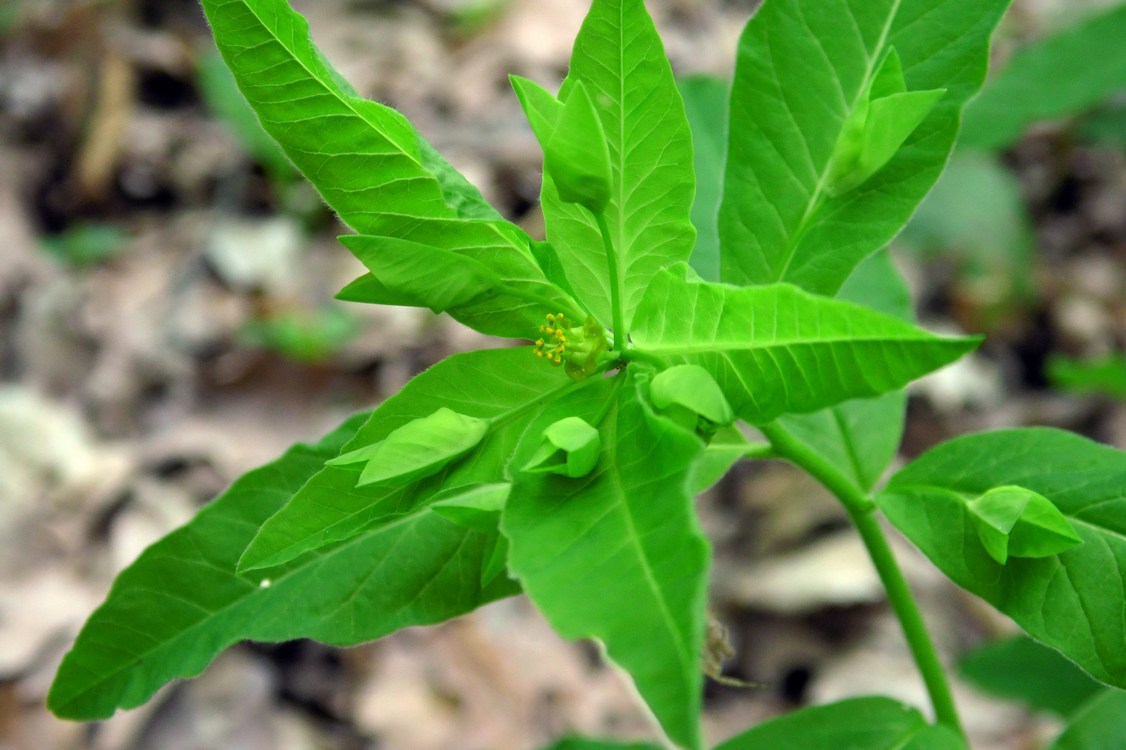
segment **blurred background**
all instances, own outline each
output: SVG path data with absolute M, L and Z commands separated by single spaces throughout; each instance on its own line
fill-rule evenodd
M 497 344 L 426 311 L 341 304 L 332 295 L 363 270 L 333 239 L 344 231 L 258 126 L 218 58 L 196 0 L 4 0 L 0 5 L 0 749 L 198 750 L 338 749 L 529 750 L 567 732 L 646 739 L 653 731 L 622 677 L 602 664 L 594 646 L 561 642 L 524 599 L 507 600 L 442 627 L 409 630 L 367 646 L 341 651 L 308 642 L 242 645 L 222 655 L 200 679 L 168 687 L 146 706 L 94 726 L 55 721 L 42 706 L 57 663 L 115 575 L 150 543 L 182 523 L 239 474 L 395 392 L 411 375 L 456 351 Z M 987 333 L 981 351 L 913 387 L 901 460 L 961 431 L 1034 424 L 1062 426 L 1126 450 L 1126 4 L 1091 0 L 1016 0 L 997 40 L 994 78 L 971 111 L 948 173 L 893 247 L 929 329 Z M 711 603 L 735 650 L 725 672 L 757 687 L 708 686 L 707 726 L 713 740 L 784 710 L 855 694 L 886 693 L 924 707 L 925 695 L 872 568 L 834 500 L 784 464 L 761 462 L 737 468 L 699 507 L 717 550 Z M 542 237 L 537 200 L 541 155 L 506 81 L 513 72 L 553 87 L 562 80 L 586 0 L 293 0 L 325 53 L 360 92 L 400 110 L 509 217 Z M 1036 750 L 1096 687 L 1051 653 L 1017 639 L 1009 621 L 950 584 L 908 544 L 895 543 L 942 651 L 957 672 L 956 696 L 977 750 Z M 677 74 L 729 77 L 738 33 L 755 6 L 754 0 L 649 0 Z

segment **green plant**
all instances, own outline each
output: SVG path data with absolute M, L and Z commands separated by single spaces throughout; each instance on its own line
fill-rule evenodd
M 340 293 L 348 301 L 426 306 L 486 333 L 535 343 L 453 356 L 415 378 L 377 409 L 245 476 L 183 528 L 151 547 L 123 573 L 61 666 L 48 703 L 61 716 L 92 719 L 143 703 L 167 680 L 199 673 L 220 650 L 244 638 L 267 641 L 307 637 L 341 645 L 370 640 L 409 625 L 439 622 L 523 590 L 564 637 L 599 639 L 609 657 L 628 671 L 672 744 L 698 749 L 710 547 L 696 521 L 693 498 L 740 458 L 782 457 L 807 470 L 841 500 L 871 553 L 932 699 L 936 723 L 887 698 L 867 698 L 801 711 L 729 739 L 721 748 L 959 748 L 964 740 L 945 674 L 877 517 L 881 512 L 958 584 L 982 597 L 1106 684 L 1125 688 L 1126 453 L 1048 428 L 963 436 L 919 457 L 875 491 L 901 440 L 906 383 L 971 351 L 978 338 L 941 338 L 912 325 L 910 299 L 882 249 L 903 226 L 941 172 L 958 132 L 960 111 L 984 79 L 990 35 L 1008 0 L 766 1 L 741 37 L 725 135 L 697 136 L 723 164 L 723 188 L 694 191 L 693 139 L 680 94 L 643 0 L 593 0 L 559 96 L 519 77 L 512 82 L 546 157 L 542 202 L 549 241 L 539 243 L 505 220 L 396 111 L 357 97 L 312 46 L 304 21 L 281 0 L 204 0 L 220 50 L 264 126 L 356 234 L 341 239 L 370 271 Z M 766 441 L 746 439 L 735 422 L 755 427 Z M 575 739 L 560 748 L 621 747 Z M 686 86 L 690 101 L 717 95 Z

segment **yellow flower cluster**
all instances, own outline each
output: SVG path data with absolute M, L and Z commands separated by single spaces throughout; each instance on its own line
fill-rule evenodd
M 548 323 L 539 327 L 539 332 L 550 338 L 538 338 L 535 343 L 535 356 L 545 359 L 555 365 L 560 365 L 567 350 L 567 335 L 570 331 L 564 313 L 546 315 Z

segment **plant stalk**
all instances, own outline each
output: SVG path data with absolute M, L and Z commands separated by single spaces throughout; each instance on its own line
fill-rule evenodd
M 887 593 L 888 599 L 897 617 L 929 695 L 937 721 L 965 737 L 945 672 L 914 597 L 874 512 L 876 508 L 874 502 L 823 458 L 796 440 L 783 428 L 776 424 L 758 427 L 773 446 L 777 455 L 804 469 L 835 495 L 845 507 L 862 539 Z
M 620 275 L 614 246 L 604 212 L 593 212 L 603 240 L 607 261 L 610 287 L 614 337 L 614 348 L 624 353 L 629 349 L 628 334 L 625 325 Z

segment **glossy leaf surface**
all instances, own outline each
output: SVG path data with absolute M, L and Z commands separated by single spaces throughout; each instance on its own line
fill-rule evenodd
M 931 0 L 793 0 L 782 2 L 768 0 L 750 21 L 740 41 L 731 102 L 731 120 L 739 125 L 730 129 L 723 202 L 719 225 L 723 248 L 722 279 L 736 284 L 790 282 L 817 293 L 833 295 L 860 261 L 892 240 L 939 176 L 956 138 L 962 105 L 978 90 L 986 74 L 989 37 L 1009 0 L 953 0 L 936 4 Z M 833 156 L 846 123 L 865 100 L 883 61 L 893 46 L 898 54 L 907 91 L 947 90 L 888 162 L 856 188 L 831 196 L 829 189 Z
M 117 708 L 131 708 L 146 702 L 160 686 L 174 679 L 199 674 L 221 650 L 241 640 L 280 641 L 306 637 L 337 645 L 349 645 L 371 640 L 408 625 L 440 622 L 515 591 L 506 579 L 483 589 L 479 578 L 490 536 L 462 528 L 428 511 L 406 516 L 342 544 L 248 576 L 235 574 L 237 558 L 263 521 L 275 512 L 355 434 L 362 419 L 353 419 L 315 446 L 296 446 L 275 462 L 247 474 L 185 526 L 156 543 L 117 577 L 105 603 L 93 614 L 59 669 L 48 700 L 52 712 L 73 719 L 106 718 Z
M 679 281 L 671 271 L 656 276 L 640 309 L 634 338 L 639 347 L 668 361 L 698 364 L 710 372 L 722 388 L 737 416 L 751 423 L 768 422 L 785 413 L 814 411 L 839 402 L 899 389 L 909 381 L 949 363 L 976 346 L 976 339 L 941 338 L 891 317 L 844 302 L 810 295 L 791 285 L 738 288 L 733 286 Z
M 1126 458 L 1126 454 L 1064 431 L 1036 428 L 983 433 L 955 439 L 932 449 L 895 474 L 877 501 L 892 523 L 956 583 L 989 602 L 1018 622 L 1034 638 L 1061 651 L 1100 681 L 1126 688 L 1126 619 Z M 1010 558 L 1004 566 L 997 563 L 982 546 L 967 503 L 994 487 L 1017 484 L 1044 496 L 1060 511 L 1084 543 L 1052 556 L 1037 558 Z
M 702 673 L 701 669 L 709 547 L 699 528 L 688 486 L 690 467 L 703 446 L 695 437 L 655 414 L 643 399 L 643 375 L 631 372 L 593 385 L 550 406 L 541 420 L 548 425 L 562 414 L 581 416 L 604 434 L 603 447 L 597 469 L 579 480 L 551 474 L 519 473 L 504 513 L 503 530 L 510 543 L 509 568 L 557 631 L 566 638 L 595 638 L 603 643 L 610 658 L 630 673 L 638 689 L 671 739 L 682 747 L 699 748 L 699 717 Z M 534 442 L 518 450 L 513 462 L 519 465 L 536 446 Z

